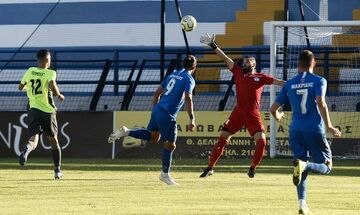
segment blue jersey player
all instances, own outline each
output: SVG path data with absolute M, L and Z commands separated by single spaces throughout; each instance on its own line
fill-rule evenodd
M 159 179 L 169 185 L 175 185 L 177 184 L 174 179 L 170 176 L 170 170 L 173 151 L 175 150 L 176 146 L 177 131 L 176 118 L 181 107 L 185 104 L 185 108 L 188 113 L 190 119 L 189 124 L 189 130 L 192 131 L 195 126 L 195 120 L 193 112 L 192 92 L 195 86 L 195 81 L 191 75 L 195 71 L 197 62 L 196 58 L 192 55 L 187 55 L 182 63 L 184 68 L 179 71 L 175 71 L 167 77 L 160 85 L 156 91 L 153 98 L 154 107 L 152 111 L 151 116 L 147 129 L 137 129 L 135 130 L 129 129 L 123 126 L 111 133 L 107 141 L 111 143 L 120 138 L 128 136 L 156 143 L 160 141 L 164 142 L 164 147 L 162 153 L 162 170 Z
M 300 53 L 298 61 L 298 74 L 290 80 L 286 82 L 276 100 L 272 105 L 270 110 L 273 116 L 279 121 L 284 117 L 284 113 L 280 111 L 281 106 L 289 102 L 292 110 L 292 120 L 289 129 L 289 139 L 291 148 L 295 159 L 294 163 L 293 182 L 297 189 L 299 204 L 299 214 L 311 214 L 306 203 L 306 185 L 308 172 L 312 172 L 322 174 L 329 174 L 332 167 L 332 156 L 330 148 L 325 135 L 325 128 L 333 135 L 337 137 L 341 135 L 340 131 L 332 125 L 329 115 L 328 109 L 325 98 L 327 83 L 323 77 L 313 74 L 313 70 L 316 64 L 313 53 L 307 50 L 305 50 Z M 313 162 L 309 162 L 309 154 L 312 158 Z

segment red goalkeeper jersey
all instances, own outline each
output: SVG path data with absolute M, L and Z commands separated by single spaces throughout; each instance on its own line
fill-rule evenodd
M 234 64 L 233 68 L 231 71 L 234 76 L 234 80 L 236 88 L 237 108 L 245 115 L 249 114 L 256 115 L 260 115 L 260 101 L 262 92 L 265 85 L 271 85 L 275 79 L 273 77 L 260 73 L 244 74 L 243 69 L 238 66 L 239 65 Z

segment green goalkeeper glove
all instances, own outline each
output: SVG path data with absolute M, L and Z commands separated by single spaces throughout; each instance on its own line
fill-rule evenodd
M 215 40 L 215 34 L 213 34 L 210 36 L 207 32 L 206 35 L 201 36 L 200 38 L 200 42 L 209 46 L 214 50 L 219 47 L 217 45 L 217 44 Z

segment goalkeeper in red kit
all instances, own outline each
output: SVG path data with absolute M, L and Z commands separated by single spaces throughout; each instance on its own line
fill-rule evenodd
M 252 159 L 252 162 L 248 171 L 248 176 L 252 179 L 255 175 L 255 171 L 261 160 L 264 154 L 266 143 L 266 137 L 264 131 L 264 127 L 261 119 L 260 110 L 260 100 L 264 85 L 269 85 L 273 84 L 281 86 L 285 83 L 283 80 L 279 80 L 271 76 L 255 72 L 256 61 L 254 57 L 244 57 L 240 65 L 235 64 L 233 60 L 226 55 L 217 45 L 215 41 L 215 35 L 206 34 L 200 38 L 200 42 L 210 46 L 227 65 L 228 69 L 233 73 L 235 86 L 236 86 L 236 95 L 237 103 L 230 116 L 225 122 L 219 138 L 211 153 L 208 166 L 200 176 L 201 177 L 206 177 L 212 175 L 214 172 L 214 167 L 224 151 L 225 146 L 230 140 L 232 136 L 244 126 L 246 127 L 250 135 L 254 138 L 256 143 L 255 152 Z

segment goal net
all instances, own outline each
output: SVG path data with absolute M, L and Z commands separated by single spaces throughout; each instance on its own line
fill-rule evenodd
M 331 146 L 334 156 L 349 157 L 360 157 L 360 65 L 360 21 L 328 21 L 294 22 L 289 21 L 287 22 L 271 22 L 270 49 L 270 73 L 278 78 L 286 80 L 290 79 L 297 74 L 297 61 L 298 55 L 303 49 L 311 50 L 315 55 L 317 63 L 314 73 L 315 73 L 327 79 L 328 83 L 326 99 L 329 110 L 332 123 L 342 131 L 342 138 L 334 138 L 327 132 L 327 137 Z M 290 106 L 284 105 L 283 110 L 287 116 L 279 123 L 272 117 L 270 124 L 270 156 L 292 156 L 288 138 L 289 136 L 288 129 L 291 119 L 291 113 Z M 281 88 L 279 87 L 271 87 L 270 91 L 270 103 L 273 103 Z

